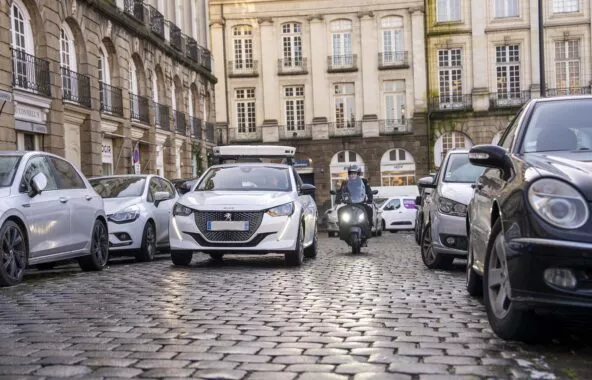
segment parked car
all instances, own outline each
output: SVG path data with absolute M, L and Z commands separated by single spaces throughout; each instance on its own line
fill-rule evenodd
M 295 168 L 289 164 L 282 164 L 250 162 L 238 162 L 240 158 L 274 157 L 293 160 L 296 148 L 279 146 L 222 146 L 213 150 L 216 159 L 228 158 L 236 162 L 211 166 L 201 178 L 193 191 L 182 196 L 175 205 L 171 222 L 171 257 L 174 265 L 189 265 L 194 252 L 208 253 L 214 260 L 220 260 L 225 253 L 259 254 L 268 253 L 283 253 L 288 265 L 300 265 L 305 257 L 314 257 L 317 253 L 317 207 L 311 195 L 316 188 L 312 185 L 303 183 Z
M 472 296 L 483 293 L 485 306 L 492 330 L 502 339 L 530 341 L 544 337 L 548 330 L 540 328 L 543 320 L 537 313 L 561 313 L 574 310 L 588 312 L 592 311 L 592 262 L 589 255 L 592 250 L 592 221 L 590 217 L 590 206 L 592 199 L 592 126 L 591 120 L 592 96 L 537 99 L 530 101 L 511 122 L 497 145 L 479 145 L 470 149 L 469 158 L 472 164 L 487 168 L 476 184 L 474 197 L 470 204 L 466 223 L 469 240 L 467 271 L 467 290 Z
M 168 249 L 169 243 L 169 221 L 173 207 L 178 197 L 173 185 L 167 180 L 155 175 L 117 175 L 92 178 L 90 182 L 94 189 L 104 200 L 109 228 L 109 248 L 112 253 L 127 254 L 133 254 L 138 261 L 152 261 L 158 249 Z
M 326 226 L 329 237 L 335 237 L 339 235 L 338 219 L 338 209 L 345 204 L 341 203 L 340 204 L 336 204 L 325 212 Z M 379 204 L 376 200 L 372 205 L 373 209 L 373 218 L 374 216 L 373 225 L 371 231 L 373 236 L 381 236 L 383 231 L 382 216 L 382 211 L 379 206 Z
M 417 207 L 415 203 L 415 197 L 395 196 L 397 197 L 390 197 L 380 204 L 379 208 L 380 212 L 380 217 L 381 229 L 385 231 L 396 232 L 400 230 L 413 230 L 415 226 Z
M 423 212 L 421 247 L 421 256 L 424 264 L 431 269 L 450 267 L 455 257 L 466 257 L 467 249 L 466 220 L 466 212 L 467 206 L 473 194 L 472 186 L 484 169 L 469 162 L 468 149 L 455 149 L 448 152 L 437 175 L 429 184 L 428 179 L 420 186 L 433 189 L 431 195 L 425 198 L 422 208 Z
M 420 195 L 416 197 L 415 202 L 417 209 L 415 221 L 414 226 L 414 237 L 417 244 L 421 246 L 421 239 L 423 231 L 423 221 L 424 219 L 423 206 L 425 199 L 431 195 L 433 189 L 424 187 L 424 184 L 432 184 L 434 179 L 438 173 L 431 173 L 430 176 L 422 178 L 418 181 L 418 187 L 420 191 Z
M 21 283 L 26 266 L 48 264 L 76 258 L 82 270 L 102 270 L 108 262 L 108 233 L 103 201 L 76 167 L 61 157 L 43 152 L 18 152 L 2 151 L 0 155 L 0 243 L 0 254 L 3 258 L 0 268 L 0 286 L 10 286 Z
M 180 196 L 190 191 L 193 185 L 197 182 L 198 178 L 195 178 L 191 179 L 175 179 L 171 181 Z

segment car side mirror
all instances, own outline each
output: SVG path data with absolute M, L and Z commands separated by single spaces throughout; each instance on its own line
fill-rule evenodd
M 430 176 L 420 178 L 417 184 L 418 187 L 421 188 L 435 188 L 436 186 L 434 183 L 434 178 Z
M 30 189 L 31 189 L 28 196 L 33 197 L 39 194 L 43 191 L 44 191 L 47 186 L 48 180 L 47 176 L 43 173 L 38 173 L 32 177 L 29 184 Z
M 302 184 L 300 187 L 299 192 L 300 194 L 305 195 L 313 195 L 315 192 L 316 188 L 314 185 L 308 184 Z
M 478 166 L 499 169 L 502 173 L 502 178 L 507 181 L 511 176 L 513 167 L 511 159 L 507 151 L 503 148 L 496 145 L 487 144 L 485 145 L 478 145 L 471 148 L 468 154 L 469 160 L 473 165 Z
M 421 204 L 421 196 L 417 196 L 415 199 L 415 202 L 416 206 L 420 206 Z
M 161 202 L 166 200 L 171 199 L 171 197 L 168 192 L 164 192 L 160 191 L 158 193 L 157 191 L 154 195 L 155 206 L 158 207 Z

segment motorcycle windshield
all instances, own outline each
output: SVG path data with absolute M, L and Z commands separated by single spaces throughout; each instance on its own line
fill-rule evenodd
M 354 180 L 347 180 L 347 191 L 351 198 L 351 203 L 363 203 L 366 197 L 365 188 L 364 184 L 361 178 L 358 178 Z

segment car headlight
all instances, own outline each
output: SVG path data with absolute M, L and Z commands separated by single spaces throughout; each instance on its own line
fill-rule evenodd
M 138 206 L 132 206 L 122 211 L 117 212 L 108 216 L 109 221 L 116 223 L 127 223 L 135 221 L 139 217 L 140 213 Z
M 549 178 L 543 178 L 532 183 L 528 191 L 528 199 L 530 204 L 536 213 L 547 222 L 552 225 L 560 228 L 571 229 L 576 229 L 585 224 L 589 216 L 589 211 L 587 203 L 580 193 L 572 186 L 562 181 Z
M 289 216 L 293 214 L 294 210 L 294 206 L 293 202 L 291 202 L 273 208 L 268 210 L 267 214 L 273 217 L 284 216 Z
M 467 212 L 467 206 L 461 203 L 451 200 L 447 198 L 441 197 L 439 200 L 439 210 L 441 213 L 453 216 L 465 217 Z
M 193 210 L 179 203 L 176 203 L 173 209 L 173 216 L 188 216 L 192 214 L 193 212 Z

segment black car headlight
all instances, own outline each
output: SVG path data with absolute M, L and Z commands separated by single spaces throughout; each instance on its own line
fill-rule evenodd
M 467 213 L 467 205 L 460 203 L 444 197 L 439 197 L 439 211 L 444 214 L 461 217 L 465 217 Z
M 576 229 L 585 224 L 589 217 L 589 211 L 587 203 L 581 194 L 572 186 L 562 181 L 549 178 L 542 178 L 532 183 L 528 191 L 528 199 L 531 206 L 537 214 L 548 223 L 554 226 L 566 229 Z
M 173 209 L 173 216 L 188 216 L 192 214 L 193 212 L 193 210 L 179 203 L 176 203 Z

